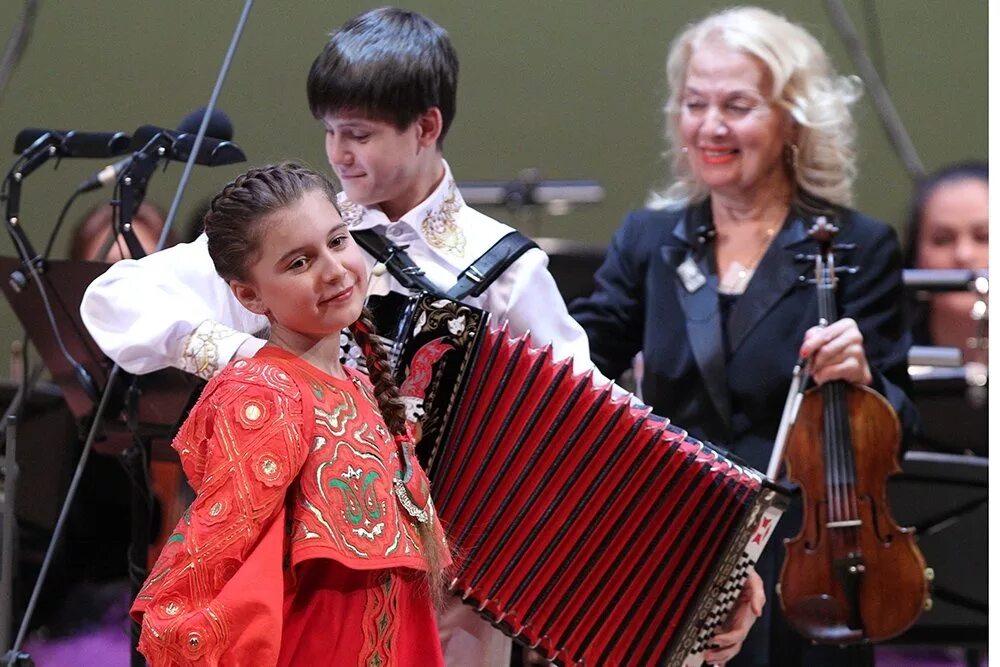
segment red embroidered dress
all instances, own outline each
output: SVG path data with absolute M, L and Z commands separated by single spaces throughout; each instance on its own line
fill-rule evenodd
M 132 607 L 132 616 L 143 625 L 138 648 L 153 665 L 443 665 L 434 614 L 426 583 L 426 565 L 414 523 L 393 494 L 393 478 L 402 471 L 398 447 L 386 428 L 366 377 L 348 369 L 347 381 L 331 377 L 278 347 L 267 346 L 253 359 L 234 362 L 209 383 L 173 443 L 197 497 L 169 539 Z M 447 551 L 435 518 L 442 555 Z

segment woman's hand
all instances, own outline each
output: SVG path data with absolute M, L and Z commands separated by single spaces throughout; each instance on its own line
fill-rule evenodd
M 723 631 L 712 639 L 711 644 L 716 647 L 706 652 L 703 658 L 705 662 L 714 665 L 722 665 L 737 655 L 749 631 L 756 619 L 761 615 L 766 598 L 762 578 L 752 570 L 730 615 L 723 627 Z
M 800 353 L 802 357 L 812 357 L 810 364 L 810 372 L 817 385 L 833 380 L 840 380 L 863 385 L 871 385 L 872 377 L 863 346 L 863 337 L 855 320 L 848 318 L 843 318 L 825 327 L 813 327 L 806 331 Z

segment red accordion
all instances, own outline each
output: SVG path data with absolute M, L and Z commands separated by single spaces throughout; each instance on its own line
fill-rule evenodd
M 614 399 L 610 387 L 596 388 L 591 374 L 574 375 L 570 360 L 554 362 L 548 349 L 533 349 L 527 339 L 511 340 L 504 330 L 489 330 L 486 313 L 452 301 L 421 295 L 396 310 L 403 315 L 386 325 L 385 309 L 376 318 L 397 336 L 392 355 L 402 381 L 400 391 L 414 416 L 423 411 L 418 449 L 432 479 L 434 500 L 458 559 L 452 590 L 510 636 L 564 665 L 699 665 L 708 641 L 725 619 L 786 503 L 784 493 L 764 480 L 759 473 L 738 464 L 624 397 Z

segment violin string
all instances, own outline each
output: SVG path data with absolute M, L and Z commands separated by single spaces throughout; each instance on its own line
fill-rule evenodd
M 840 499 L 839 464 L 834 444 L 836 436 L 835 427 L 836 419 L 833 402 L 832 391 L 832 384 L 826 388 L 827 400 L 825 410 L 825 418 L 826 422 L 825 431 L 828 467 L 829 465 L 831 472 L 831 495 L 830 499 L 833 509 L 833 520 L 838 522 L 841 518 L 840 513 Z
M 836 444 L 838 440 L 837 435 L 839 420 L 836 397 L 835 385 L 830 384 L 825 390 L 826 398 L 824 410 L 824 437 L 829 480 L 829 488 L 832 492 L 828 497 L 832 521 L 840 521 L 844 519 L 843 512 L 842 482 L 840 457 Z M 821 272 L 823 289 L 820 289 L 821 315 L 828 323 L 832 321 L 833 315 L 832 285 L 828 261 L 822 267 Z
M 838 522 L 847 519 L 845 508 L 845 480 L 843 464 L 843 456 L 840 435 L 841 412 L 839 402 L 839 384 L 835 383 L 831 383 L 830 392 L 834 399 L 830 401 L 831 409 L 831 429 L 832 433 L 831 446 L 836 469 L 837 485 L 837 496 L 838 510 L 837 514 Z

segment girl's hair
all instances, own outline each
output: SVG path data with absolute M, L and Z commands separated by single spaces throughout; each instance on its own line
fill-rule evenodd
M 301 201 L 307 192 L 320 191 L 336 206 L 336 190 L 326 177 L 292 162 L 251 169 L 228 184 L 212 200 L 204 217 L 204 229 L 208 239 L 208 250 L 218 274 L 225 280 L 247 280 L 248 267 L 258 258 L 266 218 Z M 364 308 L 360 318 L 348 328 L 363 352 L 378 405 L 391 435 L 407 436 L 405 409 L 399 395 L 385 349 L 374 334 L 371 314 Z M 432 596 L 439 602 L 443 590 L 442 553 L 432 527 L 428 524 L 417 524 L 429 572 Z
M 299 202 L 308 191 L 320 191 L 336 207 L 336 190 L 329 180 L 316 172 L 297 164 L 289 162 L 250 169 L 229 183 L 212 199 L 204 216 L 204 229 L 208 239 L 208 250 L 218 274 L 227 281 L 233 280 L 246 281 L 248 277 L 247 269 L 258 259 L 266 218 Z
M 670 162 L 675 181 L 664 192 L 655 194 L 648 203 L 653 208 L 675 207 L 703 201 L 709 194 L 709 188 L 694 175 L 681 149 L 683 145 L 678 123 L 688 66 L 693 53 L 704 44 L 718 43 L 758 59 L 769 73 L 772 86 L 771 100 L 786 111 L 798 127 L 797 150 L 788 146 L 794 181 L 799 187 L 827 201 L 844 206 L 852 204 L 852 185 L 856 174 L 855 127 L 848 107 L 860 96 L 860 82 L 857 78 L 837 76 L 823 48 L 809 32 L 781 16 L 757 7 L 734 7 L 711 15 L 687 27 L 672 43 L 667 61 L 668 99 L 665 106 L 667 150 L 665 155 Z
M 374 333 L 375 329 L 370 311 L 365 307 L 359 319 L 349 327 L 352 336 L 363 352 L 377 402 L 390 434 L 409 438 L 405 408 L 390 366 L 387 352 Z M 441 603 L 444 588 L 444 572 L 441 565 L 442 561 L 441 547 L 434 531 L 433 523 L 417 523 L 416 527 L 422 543 L 424 556 L 428 566 L 430 591 L 435 604 Z

